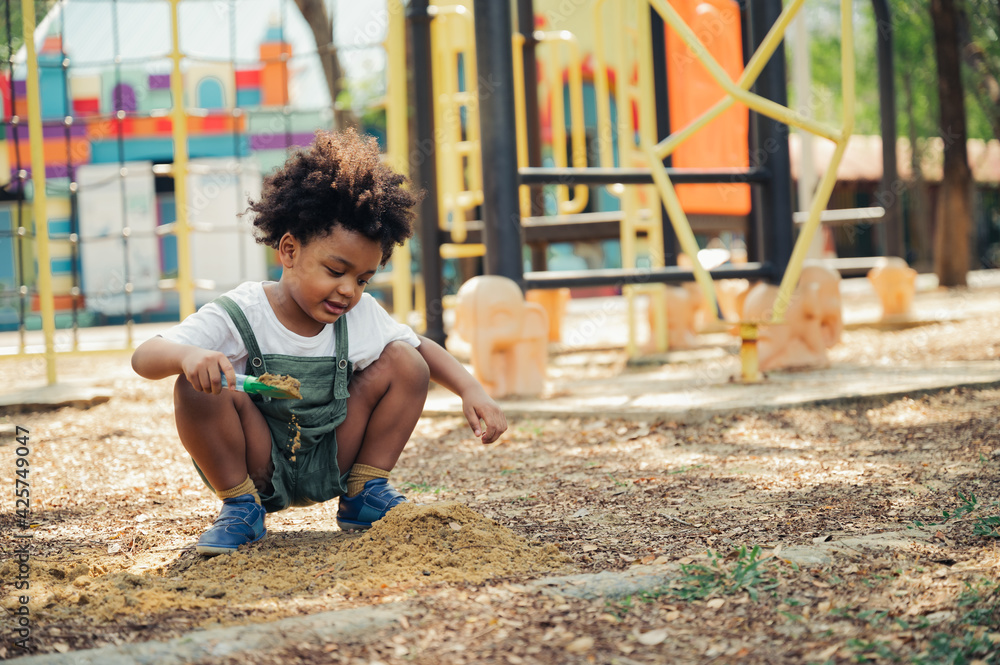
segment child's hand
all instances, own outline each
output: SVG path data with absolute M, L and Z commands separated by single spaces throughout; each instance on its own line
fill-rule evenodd
M 181 367 L 183 373 L 192 387 L 199 391 L 214 394 L 220 394 L 222 390 L 221 377 L 224 373 L 229 386 L 236 386 L 235 372 L 230 361 L 223 353 L 192 347 L 190 351 L 182 358 Z
M 507 424 L 505 415 L 497 403 L 487 395 L 483 389 L 477 385 L 462 395 L 463 411 L 475 436 L 481 438 L 483 444 L 488 444 L 496 441 L 507 428 Z

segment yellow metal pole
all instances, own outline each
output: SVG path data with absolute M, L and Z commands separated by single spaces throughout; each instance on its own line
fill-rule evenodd
M 553 159 L 557 167 L 564 168 L 569 165 L 567 161 L 567 129 L 570 135 L 571 157 L 573 167 L 586 167 L 585 128 L 583 122 L 583 109 L 582 66 L 579 45 L 575 36 L 567 31 L 542 32 L 538 37 L 539 42 L 547 46 L 549 51 L 547 88 L 551 101 L 550 123 L 552 132 Z M 588 201 L 589 189 L 586 185 L 575 185 L 571 199 L 569 185 L 558 185 L 556 189 L 559 214 L 575 214 L 583 211 Z M 561 52 L 560 44 L 565 44 L 567 48 L 567 66 L 570 109 L 570 126 L 566 125 Z
M 46 177 L 44 155 L 44 142 L 41 113 L 38 66 L 34 40 L 36 21 L 34 0 L 22 0 L 23 32 L 27 58 L 27 73 L 26 84 L 30 149 L 32 168 L 33 200 L 33 211 L 38 269 L 38 288 L 44 338 L 47 382 L 50 386 L 57 382 L 54 342 L 55 326 L 54 299 L 51 270 L 51 262 L 46 204 Z
M 512 50 L 515 104 L 515 119 L 518 169 L 528 167 L 528 142 L 526 133 L 527 127 L 526 95 L 523 65 L 523 52 L 525 41 L 525 36 L 519 33 L 514 33 L 512 40 Z M 530 187 L 522 184 L 519 188 L 519 206 L 522 217 L 528 217 L 532 215 L 530 193 Z
M 608 168 L 614 166 L 613 145 L 613 133 L 615 129 L 612 125 L 610 110 L 610 96 L 608 82 L 608 64 L 605 52 L 604 27 L 601 11 L 605 0 L 598 0 L 594 4 L 593 10 L 594 14 L 593 19 L 595 43 L 594 50 L 594 73 L 595 103 L 597 114 L 597 141 L 599 148 L 599 162 L 601 167 Z M 617 84 L 622 84 L 619 77 Z
M 180 303 L 180 316 L 182 320 L 195 311 L 193 279 L 191 269 L 190 234 L 191 230 L 188 220 L 187 199 L 188 148 L 187 139 L 187 118 L 185 110 L 183 81 L 181 69 L 182 55 L 179 46 L 179 30 L 178 7 L 181 0 L 170 0 L 171 12 L 171 29 L 172 47 L 170 56 L 173 64 L 171 75 L 173 142 L 174 157 L 173 170 L 175 196 L 178 272 L 176 284 Z
M 841 6 L 841 57 L 843 104 L 842 134 L 837 144 L 820 182 L 809 209 L 809 216 L 798 237 L 780 286 L 772 313 L 772 321 L 782 321 L 797 283 L 812 240 L 820 224 L 821 214 L 828 202 L 837 178 L 837 172 L 854 126 L 855 114 L 855 70 L 853 28 L 850 2 L 843 2 Z
M 636 133 L 640 136 L 640 144 L 655 143 L 657 134 L 652 72 L 653 55 L 650 13 L 646 2 L 637 1 L 635 40 L 638 81 Z M 668 286 L 660 283 L 632 287 L 635 292 L 645 292 L 648 297 L 650 331 L 655 351 L 661 353 L 669 350 L 668 315 L 666 304 Z M 650 193 L 645 200 L 649 217 L 645 226 L 650 268 L 662 268 L 666 264 L 663 249 L 663 223 L 660 211 L 660 201 L 654 187 L 642 186 L 634 189 Z
M 388 63 L 386 104 L 387 142 L 387 152 L 391 165 L 402 174 L 409 176 L 407 111 L 408 107 L 406 83 L 404 8 L 400 0 L 389 0 L 387 6 L 389 17 L 385 45 Z M 413 308 L 411 265 L 412 259 L 410 244 L 408 240 L 393 252 L 392 266 L 393 312 L 399 321 L 406 323 Z
M 740 350 L 741 369 L 742 381 L 746 383 L 755 383 L 761 381 L 757 343 L 759 334 L 759 327 L 757 323 L 744 322 L 740 324 L 741 345 Z

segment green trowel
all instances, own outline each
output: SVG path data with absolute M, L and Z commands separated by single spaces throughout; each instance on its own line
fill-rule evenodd
M 285 376 L 280 376 L 265 374 L 260 377 L 255 377 L 236 373 L 236 385 L 234 389 L 246 393 L 270 397 L 276 399 L 301 399 L 298 380 Z M 222 386 L 227 386 L 226 376 L 222 374 Z

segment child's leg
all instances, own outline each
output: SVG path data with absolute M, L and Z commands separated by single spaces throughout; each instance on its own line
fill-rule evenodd
M 350 383 L 346 420 L 337 428 L 338 462 L 342 470 L 350 470 L 355 463 L 387 471 L 392 469 L 410 437 L 423 410 L 429 386 L 429 370 L 425 361 L 415 348 L 404 342 L 394 342 L 386 346 L 378 359 L 362 371 L 354 373 Z
M 224 503 L 212 527 L 202 534 L 196 545 L 196 551 L 207 556 L 235 552 L 239 546 L 257 541 L 265 536 L 265 510 L 260 504 L 258 489 L 262 489 L 270 479 L 270 432 L 264 417 L 246 394 L 226 389 L 217 395 L 196 391 L 182 374 L 176 381 L 174 395 L 176 424 L 182 443 Z
M 221 492 L 239 486 L 249 476 L 258 490 L 266 486 L 272 472 L 270 468 L 271 441 L 269 428 L 263 416 L 247 394 L 227 389 L 216 395 L 196 391 L 182 374 L 176 381 L 174 390 L 175 418 L 179 436 L 183 445 L 216 491 Z

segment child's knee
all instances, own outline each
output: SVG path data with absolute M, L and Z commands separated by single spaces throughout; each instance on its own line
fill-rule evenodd
M 376 362 L 391 370 L 394 377 L 403 378 L 416 384 L 428 384 L 430 379 L 430 370 L 422 355 L 418 352 L 416 348 L 406 342 L 396 341 L 387 345 Z

